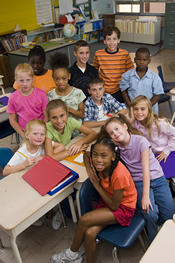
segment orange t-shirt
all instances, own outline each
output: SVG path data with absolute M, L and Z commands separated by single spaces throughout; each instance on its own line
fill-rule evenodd
M 56 87 L 56 85 L 52 77 L 52 72 L 51 70 L 47 70 L 47 71 L 44 75 L 38 76 L 34 75 L 34 79 L 33 86 L 44 91 L 47 95 L 48 92 Z M 19 89 L 19 86 L 16 81 L 15 81 L 13 85 L 14 89 Z
M 108 195 L 112 197 L 113 195 L 113 191 L 116 190 L 124 189 L 123 196 L 121 201 L 121 205 L 122 204 L 130 208 L 136 208 L 137 196 L 137 191 L 135 187 L 135 185 L 131 176 L 129 172 L 125 166 L 119 161 L 117 167 L 115 168 L 111 177 L 111 182 L 109 186 L 109 178 L 108 176 L 105 180 L 101 172 L 102 177 L 101 181 L 101 185 Z

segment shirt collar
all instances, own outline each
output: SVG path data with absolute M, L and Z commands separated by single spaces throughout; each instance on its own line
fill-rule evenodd
M 130 141 L 127 147 L 125 148 L 121 147 L 120 145 L 118 146 L 120 150 L 124 151 L 127 150 L 131 150 L 132 149 L 133 141 L 133 136 L 130 132 L 131 138 L 130 136 Z

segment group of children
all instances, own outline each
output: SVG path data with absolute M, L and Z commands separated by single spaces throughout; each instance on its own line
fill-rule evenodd
M 88 144 L 97 139 L 92 146 L 89 158 L 85 158 L 86 169 L 92 183 L 101 196 L 100 203 L 94 210 L 84 215 L 80 218 L 71 248 L 61 253 L 53 255 L 51 259 L 51 263 L 64 262 L 82 262 L 82 257 L 77 251 L 84 240 L 87 263 L 93 262 L 96 248 L 96 236 L 106 225 L 118 223 L 124 226 L 129 224 L 134 214 L 136 207 L 143 215 L 147 223 L 147 230 L 150 244 L 156 235 L 158 226 L 163 224 L 166 220 L 171 219 L 175 210 L 175 205 L 168 185 L 165 178 L 173 177 L 173 164 L 175 145 L 175 128 L 164 118 L 158 117 L 158 101 L 163 91 L 162 83 L 158 75 L 147 68 L 150 61 L 150 54 L 147 48 L 141 48 L 137 50 L 135 57 L 136 69 L 127 51 L 117 47 L 120 42 L 120 31 L 115 26 L 109 26 L 104 29 L 104 42 L 107 48 L 96 51 L 93 66 L 88 64 L 90 49 L 88 43 L 81 40 L 75 43 L 74 54 L 78 59 L 69 70 L 69 62 L 66 54 L 57 53 L 50 57 L 50 64 L 52 71 L 44 69 L 45 55 L 40 45 L 35 47 L 29 52 L 28 62 L 17 66 L 15 70 L 15 80 L 14 88 L 17 89 L 9 98 L 7 110 L 12 127 L 18 132 L 24 144 L 15 154 L 4 169 L 3 174 L 7 175 L 35 164 L 47 154 L 59 161 L 86 149 Z M 65 146 L 80 133 L 86 134 L 84 138 L 73 144 L 66 151 Z M 101 127 L 99 134 L 90 128 Z M 127 112 L 129 106 L 129 117 L 124 116 Z

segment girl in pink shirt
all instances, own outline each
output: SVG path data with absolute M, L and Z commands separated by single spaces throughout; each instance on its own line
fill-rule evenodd
M 24 131 L 27 123 L 32 119 L 40 119 L 47 123 L 48 120 L 46 110 L 46 108 L 48 101 L 47 97 L 44 91 L 38 89 L 33 87 L 34 73 L 32 68 L 28 63 L 23 63 L 18 65 L 15 70 L 15 79 L 19 86 L 19 89 L 10 95 L 7 108 L 7 112 L 9 113 L 9 120 L 11 125 L 22 138 L 24 138 Z
M 159 117 L 158 115 L 154 113 L 150 100 L 146 96 L 140 95 L 133 100 L 130 105 L 130 117 L 132 114 L 132 122 L 133 120 L 132 126 L 138 130 L 147 138 L 151 145 L 152 149 L 164 172 L 166 178 L 170 178 L 175 176 L 174 168 L 175 154 L 175 128 L 169 123 L 167 119 L 163 117 Z

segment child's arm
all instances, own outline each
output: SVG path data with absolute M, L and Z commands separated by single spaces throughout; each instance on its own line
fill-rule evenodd
M 48 116 L 46 110 L 43 110 L 44 122 L 47 123 L 48 121 Z
M 24 138 L 24 132 L 19 125 L 17 121 L 17 117 L 15 113 L 13 114 L 9 114 L 9 120 L 11 125 L 22 138 Z
M 87 121 L 83 122 L 83 126 L 84 125 L 91 128 L 101 127 L 101 126 L 105 125 L 105 124 L 107 120 L 103 120 L 105 121 Z
M 131 102 L 129 98 L 127 90 L 123 90 L 125 91 L 122 91 L 122 96 L 128 107 L 130 106 L 130 102 Z
M 150 205 L 152 212 L 153 210 L 153 208 L 149 197 L 150 189 L 150 165 L 149 152 L 149 148 L 146 149 L 146 150 L 141 153 L 142 166 L 143 178 L 143 187 L 142 202 L 141 200 L 142 206 L 142 210 L 145 212 L 149 213 L 149 207 Z
M 152 106 L 156 104 L 160 98 L 160 95 L 155 95 L 150 99 Z
M 46 137 L 45 144 L 45 151 L 46 155 L 48 155 L 52 157 L 54 159 L 58 161 L 60 161 L 65 158 L 69 156 L 70 155 L 68 151 L 69 150 L 61 151 L 63 152 L 58 152 L 54 153 L 54 148 L 53 148 L 51 139 Z
M 28 167 L 29 166 L 33 165 L 36 161 L 35 162 L 35 158 L 34 158 L 31 156 L 27 158 L 24 162 L 20 164 L 14 165 L 11 166 L 7 164 L 4 169 L 3 171 L 3 175 L 6 176 L 12 173 L 14 173 L 24 169 Z
M 80 127 L 79 131 L 84 134 L 87 135 L 87 136 L 70 146 L 70 148 L 68 150 L 69 154 L 72 155 L 76 154 L 80 151 L 81 151 L 82 146 L 85 144 L 86 144 L 90 143 L 96 139 L 97 135 L 97 133 L 90 128 L 82 124 Z
M 83 119 L 84 117 L 84 102 L 83 101 L 79 104 L 78 109 L 79 110 L 74 110 L 74 109 L 68 106 L 67 105 L 68 112 L 75 116 L 76 118 L 80 118 Z

